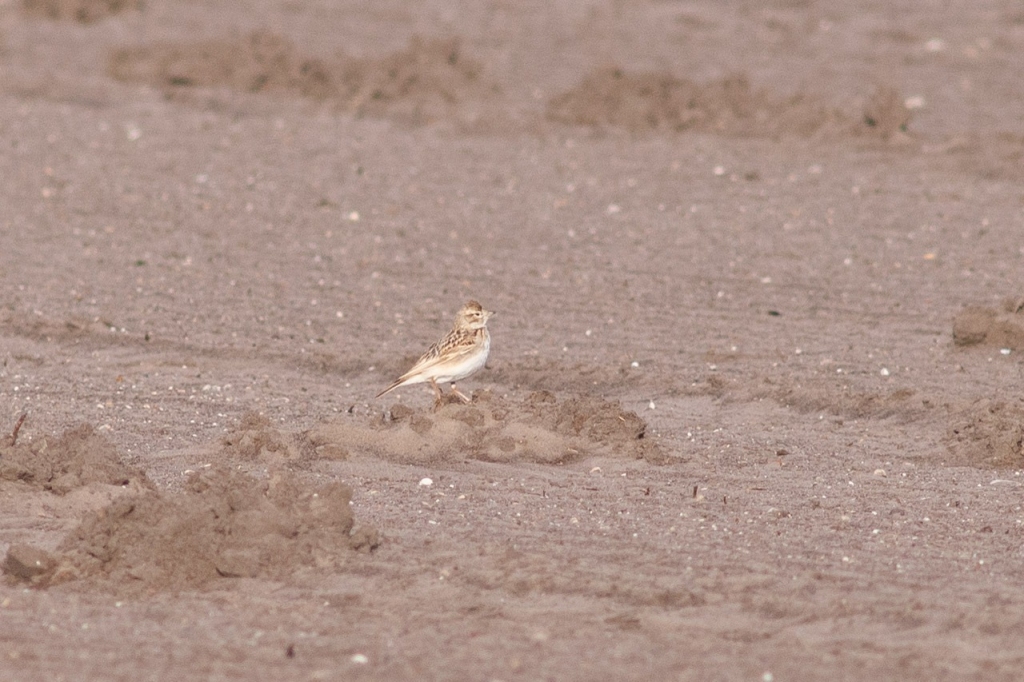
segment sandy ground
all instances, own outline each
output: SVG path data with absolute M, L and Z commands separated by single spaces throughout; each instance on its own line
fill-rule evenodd
M 15 680 L 465 679 L 470 680 L 1015 680 L 1024 668 L 1024 376 L 1024 86 L 1024 13 L 1017 2 L 441 2 L 8 0 L 0 3 L 0 552 L 0 678 Z M 460 385 L 475 402 L 434 408 L 422 385 L 371 399 L 440 335 L 469 297 L 495 311 L 489 366 Z

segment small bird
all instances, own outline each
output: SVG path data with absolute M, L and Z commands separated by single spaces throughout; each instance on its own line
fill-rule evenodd
M 457 313 L 453 327 L 446 336 L 431 346 L 427 352 L 409 370 L 375 397 L 379 398 L 400 386 L 429 382 L 435 393 L 435 405 L 441 403 L 443 394 L 437 383 L 451 382 L 452 393 L 465 403 L 469 403 L 470 399 L 456 388 L 456 382 L 473 374 L 485 365 L 490 349 L 490 335 L 486 327 L 487 322 L 494 313 L 483 309 L 476 300 L 470 300 Z

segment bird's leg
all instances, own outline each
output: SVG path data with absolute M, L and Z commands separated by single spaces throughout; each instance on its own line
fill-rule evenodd
M 435 395 L 435 401 L 434 406 L 436 410 L 442 403 L 443 394 L 440 388 L 437 384 L 435 379 L 431 378 L 430 383 L 434 391 Z
M 455 382 L 452 382 L 451 385 L 452 392 L 464 403 L 470 403 L 472 400 L 456 388 Z

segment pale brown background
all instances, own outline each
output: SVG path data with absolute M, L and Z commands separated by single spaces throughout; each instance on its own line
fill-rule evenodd
M 379 529 L 383 541 L 372 554 L 339 548 L 331 565 L 191 585 L 97 574 L 36 590 L 12 581 L 0 589 L 0 677 L 7 679 L 454 679 L 909 680 L 1018 679 L 1024 667 L 1024 530 L 1020 338 L 1011 328 L 994 344 L 954 345 L 953 321 L 967 305 L 1012 311 L 1024 272 L 1024 11 L 1015 0 L 920 2 L 398 2 L 148 0 L 144 3 L 0 1 L 0 432 L 28 410 L 18 443 L 35 447 L 84 421 L 168 496 L 180 494 L 189 470 L 220 462 L 264 478 L 283 466 L 309 485 L 349 484 L 356 522 Z M 521 458 L 375 439 L 386 403 L 370 399 L 440 334 L 469 296 L 496 310 L 490 367 L 463 384 L 528 420 L 531 392 L 547 390 L 579 420 L 614 403 L 646 420 L 648 450 L 634 452 L 591 432 L 574 457 L 539 449 Z M 54 492 L 29 482 L 0 482 L 0 546 L 25 542 L 52 552 L 80 520 L 125 492 L 98 482 Z M 431 418 L 429 390 L 401 391 L 414 420 Z M 331 447 L 295 454 L 315 431 Z M 235 446 L 252 424 L 251 453 Z

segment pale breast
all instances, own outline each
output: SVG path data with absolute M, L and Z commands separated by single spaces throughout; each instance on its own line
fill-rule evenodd
M 442 366 L 436 366 L 435 380 L 441 383 L 458 381 L 471 375 L 483 368 L 488 358 L 490 347 L 490 336 L 485 328 L 477 331 L 483 336 L 482 340 L 475 351 L 461 358 L 456 362 L 446 363 Z

